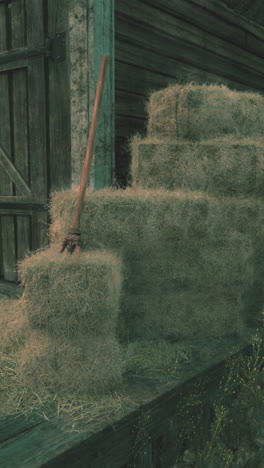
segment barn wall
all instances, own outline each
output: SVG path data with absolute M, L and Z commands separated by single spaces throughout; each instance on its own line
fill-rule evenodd
M 264 29 L 234 13 L 218 0 L 187 0 L 170 1 L 166 0 L 115 0 L 115 81 L 116 103 L 116 180 L 122 186 L 126 185 L 130 158 L 128 146 L 129 137 L 138 132 L 144 135 L 146 126 L 146 102 L 150 93 L 174 83 L 184 83 L 188 82 L 225 84 L 234 89 L 248 89 L 264 91 L 264 51 L 263 47 Z

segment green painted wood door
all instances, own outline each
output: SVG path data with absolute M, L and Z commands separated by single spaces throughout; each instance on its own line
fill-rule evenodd
M 52 0 L 0 0 L 0 278 L 9 281 L 17 281 L 16 263 L 22 259 L 29 250 L 36 250 L 47 242 L 48 219 L 47 204 L 50 191 L 60 187 L 67 188 L 70 183 L 70 137 L 69 124 L 70 118 L 68 70 L 64 47 L 64 38 L 62 28 L 67 26 L 60 21 L 63 16 L 60 11 L 64 6 L 64 1 Z M 49 38 L 56 39 L 55 44 Z

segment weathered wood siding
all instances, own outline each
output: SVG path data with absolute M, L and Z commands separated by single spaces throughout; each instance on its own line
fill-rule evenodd
M 129 138 L 137 132 L 145 134 L 147 114 L 146 105 L 149 94 L 170 84 L 188 82 L 225 84 L 234 89 L 250 89 L 264 91 L 264 50 L 263 46 L 264 34 L 263 28 L 234 13 L 218 0 L 171 0 L 115 0 L 115 49 L 116 129 L 116 179 L 121 186 L 126 184 L 130 161 L 128 145 Z

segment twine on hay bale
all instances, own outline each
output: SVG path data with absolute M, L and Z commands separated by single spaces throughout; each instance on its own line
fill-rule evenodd
M 202 191 L 214 196 L 253 196 L 264 197 L 264 160 L 263 139 L 254 140 L 244 139 L 237 141 L 229 139 L 214 140 L 197 143 L 185 142 L 163 142 L 156 139 L 144 139 L 136 136 L 131 141 L 132 162 L 131 166 L 132 184 L 133 188 L 140 187 L 148 189 L 158 189 L 163 188 L 170 190 L 188 189 L 192 191 Z
M 147 133 L 148 137 L 154 137 L 164 139 L 199 141 L 227 136 L 238 137 L 249 137 L 256 138 L 264 136 L 264 97 L 256 93 L 232 91 L 225 86 L 207 85 L 195 85 L 191 84 L 184 86 L 174 85 L 153 93 L 150 97 L 148 105 L 148 124 Z
M 215 303 L 215 307 L 207 308 L 205 314 L 212 317 L 208 321 L 201 310 L 205 300 L 197 304 L 197 296 L 190 296 L 190 301 L 197 306 L 201 315 L 201 334 L 203 334 L 202 323 L 208 334 L 217 332 L 217 323 L 219 323 L 219 333 L 224 335 L 232 329 L 234 333 L 240 333 L 240 324 L 236 320 L 239 307 L 241 317 L 245 313 L 243 300 L 246 304 L 246 293 L 255 279 L 255 239 L 258 222 L 258 214 L 259 205 L 246 200 L 226 199 L 215 199 L 204 194 L 180 191 L 174 192 L 159 190 L 128 189 L 123 191 L 105 189 L 87 194 L 82 217 L 82 236 L 84 249 L 104 248 L 120 252 L 126 266 L 126 274 L 122 304 L 122 313 L 119 317 L 120 340 L 126 341 L 130 336 L 134 338 L 146 331 L 149 339 L 158 335 L 163 338 L 157 319 L 156 329 L 140 327 L 140 321 L 148 310 L 149 321 L 155 316 L 166 322 L 168 330 L 172 320 L 172 302 L 167 320 L 166 296 L 162 295 L 164 302 L 157 300 L 151 300 L 151 293 L 163 294 L 165 285 L 167 297 L 174 297 L 174 324 L 175 336 L 194 336 L 195 324 L 190 326 L 183 332 L 179 331 L 183 325 L 178 318 L 177 295 L 178 288 L 203 288 L 204 295 L 213 290 L 222 290 L 225 286 L 229 293 L 234 293 L 228 304 L 229 315 L 226 319 L 226 331 L 219 315 L 223 309 Z M 59 243 L 63 237 L 75 205 L 76 195 L 72 190 L 53 194 L 51 209 L 52 217 L 51 234 L 54 244 Z M 148 307 L 136 296 L 136 292 L 149 295 Z M 128 297 L 134 294 L 135 298 L 133 304 L 129 303 Z M 193 254 L 196 259 L 195 269 L 190 258 Z M 249 224 L 250 216 L 253 224 Z M 137 323 L 135 317 L 139 317 Z
M 26 258 L 19 266 L 19 276 L 25 288 L 20 304 L 27 315 L 31 328 L 46 329 L 50 335 L 68 337 L 82 332 L 88 335 L 114 335 L 117 317 L 119 313 L 119 307 L 122 283 L 122 262 L 118 256 L 106 251 L 97 251 L 83 253 L 80 258 L 76 256 L 63 256 L 59 254 L 57 249 L 53 247 L 45 251 L 41 251 Z

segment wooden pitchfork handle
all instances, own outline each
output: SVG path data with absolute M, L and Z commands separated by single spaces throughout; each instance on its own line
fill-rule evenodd
M 62 245 L 60 252 L 61 253 L 66 249 L 72 254 L 76 246 L 77 254 L 80 254 L 80 218 L 84 203 L 84 198 L 91 165 L 94 150 L 96 131 L 98 124 L 98 120 L 104 85 L 109 57 L 108 55 L 104 55 L 103 57 L 97 89 L 96 94 L 93 112 L 92 123 L 90 129 L 87 148 L 81 179 L 72 225 Z

